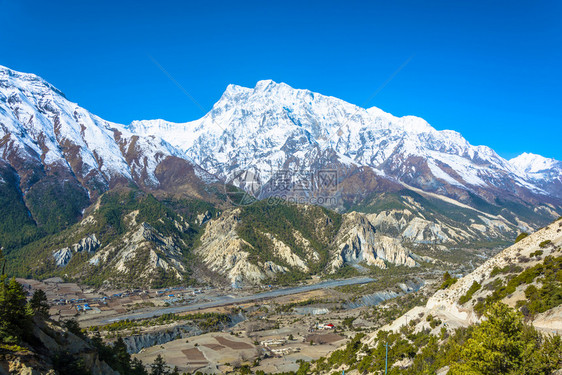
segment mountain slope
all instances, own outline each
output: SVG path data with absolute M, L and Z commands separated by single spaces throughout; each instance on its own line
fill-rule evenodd
M 390 323 L 370 333 L 360 332 L 344 346 L 315 361 L 301 363 L 299 371 L 316 374 L 344 373 L 354 375 L 369 373 L 386 373 L 384 364 L 388 363 L 388 373 L 409 375 L 430 374 L 449 375 L 472 374 L 560 374 L 562 367 L 562 250 L 562 218 L 526 237 L 521 235 L 515 244 L 501 252 L 464 277 L 456 280 L 447 273 L 443 283 L 439 279 L 436 285 L 439 290 L 428 299 L 425 306 L 414 307 Z M 399 301 L 358 313 L 359 319 L 370 316 L 375 322 L 384 321 L 395 312 L 404 312 L 406 300 Z M 428 292 L 421 289 L 419 297 Z
M 31 374 L 44 375 L 64 373 L 89 373 L 95 375 L 119 375 L 120 373 L 112 368 L 101 358 L 100 350 L 84 337 L 80 335 L 78 331 L 72 332 L 54 322 L 35 319 L 28 331 L 29 341 L 22 348 L 18 345 L 12 346 L 20 350 L 10 350 L 3 347 L 0 350 L 0 374 Z M 110 346 L 106 347 L 110 350 L 114 348 Z
M 535 326 L 548 332 L 555 331 L 562 332 L 562 286 L 560 280 L 562 272 L 562 220 L 558 220 L 522 239 L 487 261 L 475 270 L 445 289 L 437 291 L 428 301 L 425 306 L 415 308 L 383 329 L 397 330 L 406 323 L 407 317 L 417 316 L 421 318 L 431 315 L 446 323 L 447 327 L 465 327 L 479 321 L 484 310 L 493 303 L 499 301 L 524 311 Z M 543 305 L 533 305 L 535 289 L 543 301 Z M 421 329 L 427 325 L 426 319 L 420 319 L 418 328 Z
M 45 237 L 8 254 L 8 264 L 7 271 L 11 274 L 24 277 L 43 278 L 51 276 L 62 276 L 95 286 L 114 287 L 154 286 L 188 284 L 196 281 L 193 274 L 197 269 L 197 261 L 192 251 L 197 237 L 201 233 L 203 223 L 215 215 L 215 210 L 212 204 L 200 200 L 168 199 L 159 201 L 154 196 L 135 189 L 105 193 L 80 222 L 56 234 Z
M 132 122 L 128 128 L 131 132 L 161 137 L 182 151 L 205 169 L 251 192 L 258 198 L 273 196 L 296 198 L 342 210 L 359 205 L 375 193 L 394 192 L 408 186 L 451 198 L 479 209 L 485 203 L 487 212 L 507 208 L 522 220 L 548 222 L 559 215 L 562 207 L 559 163 L 553 160 L 541 173 L 530 173 L 515 161 L 507 161 L 486 146 L 471 146 L 459 133 L 449 130 L 437 131 L 421 118 L 411 116 L 395 117 L 376 108 L 364 109 L 338 99 L 303 90 L 294 89 L 283 83 L 260 81 L 253 89 L 230 85 L 209 113 L 199 120 L 179 125 L 161 120 Z M 529 211 L 544 210 L 532 218 L 517 211 Z
M 528 176 L 525 178 L 531 181 L 535 185 L 540 187 L 549 193 L 560 198 L 562 190 L 562 162 L 554 159 L 543 157 L 539 155 L 527 153 L 523 153 L 517 157 L 509 160 L 510 164 L 514 166 L 520 175 Z
M 219 181 L 189 161 L 186 156 L 158 137 L 135 135 L 121 125 L 105 121 L 66 99 L 63 93 L 42 79 L 32 74 L 20 73 L 0 66 L 0 189 L 8 191 L 16 198 L 3 215 L 31 216 L 34 223 L 47 233 L 55 232 L 79 219 L 82 211 L 102 193 L 114 187 L 132 184 L 151 191 L 163 190 L 198 198 L 214 199 L 205 186 Z M 12 243 L 2 243 L 6 247 L 17 246 L 21 238 Z M 10 230 L 6 227 L 4 234 Z
M 309 167 L 329 149 L 335 152 L 334 158 L 341 164 L 368 166 L 417 187 L 435 190 L 440 186 L 432 186 L 431 181 L 422 181 L 423 171 L 416 171 L 416 165 L 440 182 L 434 184 L 476 189 L 481 188 L 498 188 L 527 189 L 537 193 L 544 193 L 541 189 L 530 184 L 519 170 L 488 147 L 470 145 L 459 133 L 447 130 L 437 131 L 421 118 L 410 116 L 397 118 L 376 108 L 364 109 L 335 98 L 321 95 L 305 90 L 294 89 L 283 83 L 278 84 L 271 81 L 259 81 L 254 89 L 230 85 L 211 111 L 200 120 L 183 124 L 175 124 L 159 120 L 133 122 L 128 129 L 141 134 L 156 134 L 181 149 L 208 170 L 227 178 L 231 176 L 234 167 L 258 170 L 264 182 L 271 178 L 271 170 L 284 167 L 303 168 Z
M 82 237 L 65 228 L 84 218 L 85 209 L 105 193 L 131 188 L 155 195 L 160 203 L 169 198 L 175 202 L 183 197 L 214 203 L 214 207 L 225 208 L 228 197 L 231 205 L 252 204 L 258 208 L 241 207 L 242 218 L 221 229 L 218 222 L 237 216 L 229 209 L 223 218 L 214 218 L 208 231 L 235 235 L 236 257 L 267 245 L 262 257 L 275 256 L 276 272 L 267 273 L 263 267 L 269 260 L 254 256 L 251 262 L 238 261 L 242 266 L 253 264 L 262 267 L 251 277 L 232 269 L 214 238 L 198 232 L 209 251 L 201 251 L 206 266 L 235 282 L 239 278 L 256 281 L 283 273 L 328 273 L 358 259 L 382 266 L 381 260 L 401 264 L 414 262 L 407 252 L 422 244 L 441 250 L 453 247 L 495 247 L 558 216 L 562 212 L 558 186 L 560 162 L 529 155 L 508 162 L 485 146 L 472 146 L 457 132 L 435 130 L 421 118 L 409 116 L 397 118 L 376 108 L 364 109 L 344 101 L 268 81 L 261 81 L 252 89 L 230 85 L 211 111 L 200 120 L 178 125 L 161 120 L 134 122 L 128 126 L 107 122 L 68 100 L 60 91 L 39 77 L 0 67 L 0 214 L 11 219 L 0 222 L 0 243 L 15 260 L 19 250 L 32 254 L 40 246 L 49 251 L 46 267 L 33 267 L 37 275 L 77 267 L 74 277 L 89 278 L 88 271 L 81 275 L 78 269 L 91 257 L 112 275 L 130 268 L 132 255 L 150 267 L 148 271 L 135 270 L 130 278 L 150 283 L 158 279 L 153 271 L 166 269 L 169 276 L 181 280 L 189 270 L 183 257 L 196 247 L 180 243 L 182 220 L 176 217 L 181 206 L 175 205 L 163 220 L 176 228 L 172 236 L 159 230 L 156 223 L 137 219 L 132 210 L 117 213 L 123 231 L 115 234 L 122 244 L 113 246 L 98 235 L 99 228 L 78 229 Z M 295 239 L 275 237 L 275 226 L 288 221 L 288 228 L 300 232 L 309 224 L 295 219 L 305 217 L 308 204 L 269 218 L 265 209 L 279 197 L 293 202 L 324 206 L 343 212 L 358 211 L 366 215 L 338 215 L 345 230 L 369 242 L 343 240 L 346 233 L 336 231 L 326 238 L 304 237 L 308 241 L 330 250 L 323 256 L 305 258 L 302 246 L 294 244 Z M 223 179 L 251 193 L 249 199 L 231 199 L 241 191 L 222 184 Z M 392 249 L 397 257 L 386 257 L 385 246 Z M 318 211 L 319 218 L 336 214 Z M 256 203 L 254 198 L 273 198 Z M 36 241 L 48 235 L 44 242 Z
M 415 255 L 398 240 L 378 232 L 363 214 L 351 213 L 342 215 L 318 206 L 286 204 L 280 201 L 273 205 L 263 201 L 250 206 L 233 209 L 220 213 L 208 202 L 189 200 L 160 200 L 137 190 L 105 193 L 82 221 L 61 232 L 44 238 L 8 254 L 8 273 L 20 276 L 38 278 L 61 276 L 96 286 L 111 287 L 139 287 L 187 284 L 197 282 L 220 284 L 224 281 L 232 285 L 260 284 L 264 282 L 285 284 L 308 278 L 312 275 L 327 276 L 346 266 L 359 264 L 386 268 L 388 264 L 416 267 Z
M 326 275 L 334 273 L 345 266 L 359 263 L 385 268 L 387 263 L 412 267 L 417 265 L 409 249 L 403 247 L 400 241 L 377 232 L 367 218 L 363 214 L 351 213 L 342 215 L 317 206 L 286 204 L 280 201 L 273 205 L 263 201 L 253 205 L 232 210 L 207 223 L 204 234 L 200 237 L 200 245 L 194 251 L 210 269 L 224 275 L 232 284 L 261 283 L 270 280 L 274 282 L 293 282 L 314 275 Z

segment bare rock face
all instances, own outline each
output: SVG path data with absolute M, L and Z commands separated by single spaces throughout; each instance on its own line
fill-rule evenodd
M 53 256 L 55 259 L 56 265 L 60 267 L 61 266 L 66 266 L 70 261 L 72 257 L 72 251 L 67 247 L 55 251 L 53 252 Z
M 53 257 L 55 258 L 55 262 L 57 266 L 62 267 L 66 266 L 72 258 L 72 254 L 82 252 L 93 253 L 100 247 L 100 243 L 95 234 L 91 234 L 83 238 L 77 243 L 73 244 L 72 246 L 53 251 Z
M 174 238 L 164 236 L 147 223 L 143 222 L 133 226 L 131 230 L 124 235 L 122 241 L 114 242 L 98 251 L 89 261 L 90 265 L 101 266 L 112 269 L 116 277 L 126 275 L 133 276 L 138 281 L 143 280 L 149 282 L 160 269 L 172 273 L 177 279 L 182 280 L 186 269 L 182 256 L 181 248 Z
M 368 218 L 379 233 L 383 233 L 413 244 L 428 244 L 461 245 L 472 242 L 495 240 L 510 240 L 522 231 L 531 231 L 533 226 L 529 223 L 516 219 L 516 224 L 499 215 L 492 215 L 469 207 L 461 203 L 445 198 L 434 200 L 435 207 L 443 206 L 438 209 L 432 209 L 430 204 L 424 205 L 407 195 L 403 195 L 398 198 L 400 208 L 390 208 L 377 213 L 367 214 Z M 451 210 L 459 215 L 455 218 L 450 214 Z
M 309 268 L 306 262 L 300 257 L 292 251 L 290 247 L 283 242 L 279 240 L 272 235 L 267 232 L 266 236 L 271 240 L 274 245 L 274 254 L 278 257 L 284 260 L 288 264 L 297 268 L 304 272 L 308 272 Z
M 256 260 L 254 247 L 236 234 L 242 212 L 238 209 L 225 213 L 220 217 L 209 221 L 200 240 L 201 244 L 195 251 L 211 270 L 226 276 L 234 284 L 246 282 L 258 284 L 279 274 L 294 270 L 299 272 L 308 273 L 320 258 L 319 254 L 314 250 L 306 238 L 297 230 L 292 231 L 295 241 L 304 250 L 297 254 L 290 243 L 285 243 L 271 233 L 260 232 L 260 235 L 269 240 L 271 247 L 266 261 Z M 337 234 L 328 240 L 329 259 L 324 271 L 331 273 L 347 264 L 364 263 L 385 268 L 386 262 L 413 267 L 416 263 L 409 250 L 402 246 L 399 240 L 378 233 L 364 214 L 352 213 L 343 215 L 343 222 Z M 318 227 L 319 232 L 325 229 Z
M 404 265 L 412 267 L 417 264 L 410 255 L 410 251 L 402 246 L 401 242 L 397 239 L 376 233 L 375 228 L 365 215 L 354 212 L 347 214 L 343 215 L 343 223 L 336 239 L 336 251 L 330 265 L 332 272 L 346 264 L 351 263 L 365 262 L 369 265 L 375 265 L 382 268 L 386 268 L 385 260 L 386 261 L 399 265 Z
M 210 269 L 224 275 L 230 280 L 233 285 L 246 281 L 256 284 L 278 273 L 283 273 L 289 270 L 270 261 L 262 264 L 253 264 L 249 259 L 250 253 L 244 249 L 252 248 L 252 245 L 240 238 L 236 232 L 236 228 L 239 221 L 240 210 L 235 210 L 224 214 L 218 218 L 207 223 L 205 231 L 200 240 L 202 245 L 197 248 L 196 253 L 200 256 Z

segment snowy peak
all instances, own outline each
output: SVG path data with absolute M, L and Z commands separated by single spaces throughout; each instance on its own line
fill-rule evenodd
M 550 196 L 562 198 L 561 162 L 525 154 L 508 162 L 487 146 L 472 146 L 460 133 L 450 130 L 438 131 L 422 118 L 412 116 L 396 117 L 376 107 L 366 109 L 339 99 L 268 80 L 259 81 L 253 88 L 229 85 L 211 111 L 198 120 L 184 123 L 173 123 L 161 119 L 136 121 L 126 126 L 105 121 L 66 99 L 61 92 L 37 76 L 0 68 L 0 139 L 8 140 L 0 144 L 0 157 L 23 170 L 21 159 L 33 160 L 40 166 L 61 165 L 92 193 L 93 186 L 103 186 L 102 190 L 109 189 L 116 180 L 133 181 L 152 188 L 162 188 L 157 169 L 169 158 L 180 159 L 189 164 L 203 181 L 212 181 L 215 175 L 222 180 L 235 183 L 235 177 L 249 170 L 262 184 L 268 184 L 278 170 L 317 171 L 323 169 L 338 169 L 341 182 L 353 177 L 366 185 L 350 184 L 354 193 L 348 194 L 351 201 L 357 191 L 367 194 L 379 183 L 371 181 L 384 179 L 386 184 L 403 184 L 456 199 L 468 204 L 471 196 L 477 196 L 492 204 L 500 197 L 534 202 Z M 167 169 L 166 176 L 172 182 L 171 172 Z
M 10 69 L 4 66 L 0 65 L 0 87 L 5 88 L 11 86 L 19 87 L 30 92 L 45 92 L 52 91 L 61 96 L 66 97 L 63 93 L 52 85 L 35 74 L 18 72 Z
M 210 181 L 214 178 L 190 162 L 185 153 L 175 148 L 163 138 L 150 135 L 140 136 L 125 126 L 105 121 L 69 100 L 56 88 L 34 74 L 21 73 L 0 66 L 0 161 L 7 163 L 19 176 L 16 188 L 21 193 L 24 200 L 30 191 L 57 191 L 61 194 L 78 194 L 86 201 L 95 197 L 114 186 L 135 184 L 146 189 L 163 189 L 170 177 L 171 171 L 181 170 L 181 176 L 174 180 L 179 184 L 201 184 L 201 180 Z M 197 192 L 199 187 L 187 190 Z
M 457 132 L 449 130 L 438 131 L 421 118 L 413 116 L 396 117 L 375 107 L 365 109 L 339 99 L 292 87 L 284 83 L 277 83 L 271 80 L 258 81 L 253 89 L 230 84 L 221 98 L 202 119 L 184 124 L 164 123 L 158 120 L 143 123 L 142 129 L 134 123 L 136 131 L 161 137 L 185 152 L 192 160 L 227 180 L 239 170 L 253 170 L 266 182 L 270 177 L 270 171 L 282 168 L 316 168 L 333 163 L 370 167 L 390 177 L 424 189 L 430 188 L 436 190 L 445 184 L 468 190 L 476 188 L 504 186 L 506 178 L 521 186 L 528 185 L 510 164 L 486 146 L 473 146 Z M 538 191 L 540 187 L 526 186 Z M 430 176 L 419 174 L 425 170 Z M 333 155 L 329 161 L 325 155 Z
M 549 171 L 555 169 L 562 170 L 562 162 L 551 158 L 547 158 L 540 155 L 529 153 L 524 153 L 514 158 L 509 160 L 510 164 L 515 168 L 522 174 L 535 174 Z
M 540 187 L 549 194 L 556 197 L 562 198 L 562 162 L 551 158 L 546 158 L 539 155 L 528 153 L 524 153 L 510 160 L 509 162 L 512 167 L 516 170 L 518 174 L 535 185 Z
M 255 91 L 261 92 L 270 91 L 283 85 L 287 86 L 283 83 L 278 84 L 271 80 L 261 80 L 256 83 L 254 90 Z

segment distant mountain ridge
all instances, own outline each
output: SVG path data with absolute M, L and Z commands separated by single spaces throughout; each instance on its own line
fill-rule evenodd
M 241 170 L 253 171 L 264 184 L 273 177 L 276 170 L 285 169 L 301 170 L 336 167 L 344 171 L 339 179 L 345 179 L 350 171 L 363 167 L 369 167 L 377 177 L 405 183 L 427 191 L 435 192 L 464 201 L 467 190 L 491 202 L 494 196 L 524 197 L 544 201 L 546 196 L 562 198 L 560 162 L 553 160 L 541 163 L 546 168 L 537 173 L 538 157 L 529 158 L 524 155 L 510 161 L 504 159 L 489 147 L 470 145 L 458 132 L 447 130 L 437 131 L 422 119 L 414 116 L 396 117 L 375 108 L 364 109 L 338 99 L 303 90 L 294 89 L 283 83 L 260 81 L 253 89 L 230 85 L 209 113 L 199 120 L 181 124 L 170 123 L 162 120 L 134 121 L 127 128 L 134 133 L 161 137 L 185 153 L 192 161 L 229 182 Z

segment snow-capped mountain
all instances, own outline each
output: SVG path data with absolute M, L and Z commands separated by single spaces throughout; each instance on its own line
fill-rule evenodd
M 209 113 L 198 120 L 180 124 L 159 120 L 136 121 L 128 125 L 116 124 L 102 119 L 67 99 L 60 91 L 39 77 L 0 67 L 0 187 L 9 185 L 29 207 L 35 220 L 39 222 L 37 205 L 74 205 L 71 210 L 76 216 L 101 193 L 116 186 L 134 184 L 147 190 L 206 198 L 207 184 L 224 180 L 250 191 L 260 198 L 276 195 L 287 177 L 290 181 L 284 195 L 311 198 L 323 193 L 324 181 L 317 174 L 323 171 L 335 172 L 328 181 L 337 182 L 337 188 L 327 190 L 336 200 L 321 204 L 343 210 L 371 201 L 375 193 L 398 192 L 404 189 L 454 200 L 463 204 L 497 215 L 508 201 L 523 205 L 528 214 L 542 210 L 549 216 L 555 216 L 562 205 L 561 162 L 525 154 L 508 162 L 486 146 L 471 146 L 459 133 L 449 130 L 437 131 L 422 119 L 414 116 L 396 117 L 377 108 L 365 109 L 335 98 L 269 81 L 260 81 L 253 89 L 230 85 Z M 512 224 L 519 225 L 515 218 L 510 218 Z
M 264 184 L 272 178 L 277 170 L 317 170 L 323 168 L 337 168 L 340 183 L 355 173 L 369 174 L 369 179 L 387 179 L 468 202 L 473 194 L 493 203 L 498 196 L 536 200 L 540 197 L 553 196 L 562 197 L 562 189 L 547 189 L 542 181 L 560 172 L 543 170 L 541 175 L 521 168 L 521 163 L 505 160 L 489 147 L 471 145 L 457 132 L 449 130 L 437 131 L 421 118 L 412 116 L 396 117 L 377 108 L 364 109 L 336 98 L 325 96 L 306 90 L 294 89 L 283 83 L 268 81 L 259 81 L 253 89 L 230 85 L 209 113 L 199 120 L 180 124 L 160 120 L 136 121 L 129 125 L 129 131 L 139 134 L 159 136 L 184 152 L 192 160 L 208 171 L 228 181 L 235 181 L 241 171 L 250 171 Z
M 546 158 L 536 154 L 528 153 L 524 153 L 508 161 L 516 169 L 519 175 L 524 176 L 527 180 L 540 187 L 551 194 L 560 197 L 562 189 L 562 162 L 551 158 Z
M 124 126 L 106 121 L 66 99 L 63 93 L 36 75 L 16 72 L 0 65 L 0 175 L 5 175 L 0 182 L 14 181 L 15 188 L 24 200 L 35 195 L 37 205 L 63 203 L 61 202 L 46 202 L 45 193 L 53 199 L 67 200 L 71 195 L 81 202 L 73 210 L 81 209 L 91 201 L 90 199 L 115 186 L 133 183 L 150 190 L 167 189 L 173 179 L 175 189 L 182 185 L 194 185 L 189 189 L 194 195 L 203 194 L 197 190 L 204 184 L 199 177 L 211 182 L 215 178 L 190 162 L 185 155 L 161 138 L 148 135 L 140 136 L 131 132 Z M 170 170 L 174 170 L 175 178 L 170 178 Z

